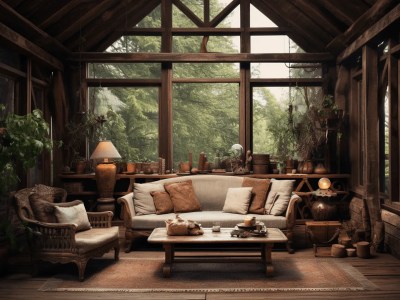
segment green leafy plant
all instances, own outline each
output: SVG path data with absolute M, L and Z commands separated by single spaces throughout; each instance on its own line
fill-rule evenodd
M 49 134 L 49 126 L 43 117 L 43 113 L 37 109 L 26 115 L 19 115 L 11 113 L 6 113 L 5 106 L 0 104 L 0 194 L 3 195 L 15 187 L 19 180 L 17 171 L 20 164 L 25 171 L 31 168 L 36 164 L 37 157 L 44 151 L 50 151 L 53 147 L 53 142 Z

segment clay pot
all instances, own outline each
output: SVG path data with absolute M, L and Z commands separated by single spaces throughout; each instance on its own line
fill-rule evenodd
M 81 161 L 77 161 L 75 166 L 76 172 L 77 174 L 81 174 L 85 173 L 87 162 L 86 160 L 79 160 Z
M 328 173 L 328 171 L 326 167 L 325 167 L 323 163 L 318 163 L 316 167 L 314 169 L 314 173 L 319 174 L 324 174 Z
M 314 170 L 313 162 L 311 160 L 308 160 L 304 161 L 300 172 L 304 174 L 312 174 Z
M 318 197 L 313 203 L 311 207 L 311 212 L 313 217 L 315 221 L 324 221 L 333 220 L 337 219 L 337 209 L 335 204 L 326 197 Z
M 129 173 L 135 173 L 136 171 L 136 164 L 132 162 L 128 162 L 126 165 L 126 171 Z

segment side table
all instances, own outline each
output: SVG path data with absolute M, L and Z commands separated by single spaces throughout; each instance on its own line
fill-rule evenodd
M 305 223 L 306 227 L 306 231 L 312 243 L 313 243 L 314 253 L 315 256 L 319 256 L 318 253 L 318 247 L 327 247 L 337 242 L 341 228 L 341 222 L 337 221 L 306 221 Z

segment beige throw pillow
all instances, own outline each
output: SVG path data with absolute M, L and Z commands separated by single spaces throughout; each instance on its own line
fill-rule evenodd
M 247 214 L 252 194 L 252 187 L 241 187 L 239 188 L 229 188 L 227 192 L 225 201 L 223 209 L 223 212 L 232 213 L 243 214 Z
M 295 180 L 281 180 L 271 179 L 271 188 L 268 195 L 265 207 L 266 209 L 266 214 L 269 214 L 277 216 L 285 213 L 294 187 Z M 278 193 L 278 197 L 276 197 Z
M 194 191 L 191 180 L 187 180 L 182 182 L 170 183 L 164 185 L 165 189 L 169 194 L 170 197 L 173 204 L 175 214 L 176 213 L 187 212 L 200 211 L 201 209 L 200 203 Z
M 144 184 L 134 183 L 134 197 L 133 199 L 135 210 L 136 215 L 140 215 L 155 214 L 156 212 L 152 195 L 150 193 L 154 191 L 165 191 L 163 184 L 159 184 L 145 183 Z
M 243 187 L 252 187 L 252 195 L 249 208 L 248 211 L 249 213 L 260 214 L 265 214 L 265 205 L 268 191 L 270 184 L 270 179 L 261 179 L 245 177 L 242 184 Z
M 82 202 L 80 204 L 73 206 L 69 207 L 65 207 L 55 206 L 55 214 L 58 221 L 58 223 L 73 224 L 75 224 L 77 227 L 76 231 L 81 231 L 86 230 L 91 228 L 90 222 L 89 222 L 86 210 Z
M 164 214 L 174 212 L 174 207 L 168 192 L 164 191 L 155 191 L 151 192 L 151 193 L 156 211 L 156 214 Z

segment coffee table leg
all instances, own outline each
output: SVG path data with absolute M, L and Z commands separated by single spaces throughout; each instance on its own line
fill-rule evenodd
M 272 258 L 271 254 L 273 246 L 273 244 L 267 243 L 266 243 L 262 245 L 262 258 L 265 268 L 266 276 L 268 277 L 273 275 L 274 269 L 273 265 L 272 264 Z
M 170 277 L 172 272 L 172 267 L 174 256 L 174 249 L 173 244 L 164 244 L 165 258 L 165 262 L 163 268 L 163 276 L 166 277 Z

